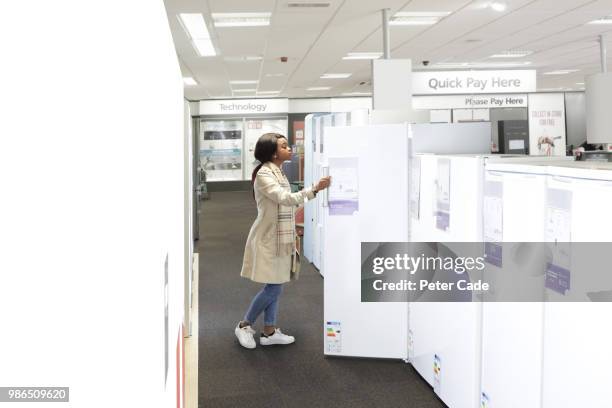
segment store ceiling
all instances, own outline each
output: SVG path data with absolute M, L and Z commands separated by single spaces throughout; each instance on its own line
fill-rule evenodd
M 580 90 L 586 76 L 600 71 L 600 52 L 597 38 L 599 34 L 611 34 L 606 40 L 609 52 L 608 65 L 612 68 L 612 24 L 586 24 L 612 14 L 612 0 L 504 0 L 505 11 L 495 11 L 490 6 L 491 1 L 440 0 L 164 0 L 183 76 L 194 77 L 198 85 L 184 87 L 188 100 L 216 98 L 245 98 L 261 97 L 265 91 L 280 91 L 280 98 L 347 96 L 370 92 L 371 70 L 369 60 L 343 60 L 348 52 L 382 52 L 381 8 L 390 8 L 390 16 L 397 12 L 432 11 L 452 12 L 434 25 L 410 26 L 391 26 L 391 57 L 412 59 L 414 70 L 437 69 L 435 63 L 531 62 L 525 68 L 538 70 L 538 90 Z M 180 13 L 203 13 L 218 54 L 213 57 L 199 57 L 176 16 Z M 210 14 L 230 12 L 272 12 L 270 26 L 248 27 L 214 27 Z M 528 50 L 534 53 L 520 58 L 491 58 L 491 56 L 507 50 Z M 351 73 L 350 77 L 343 79 L 320 79 L 324 73 Z M 327 7 L 289 7 L 288 3 L 329 3 Z M 231 85 L 230 81 L 258 80 L 256 85 Z M 547 72 L 559 70 L 578 70 L 564 75 L 542 75 Z M 245 56 L 260 56 L 260 61 L 240 61 Z M 331 87 L 324 91 L 306 91 L 312 87 Z M 431 61 L 427 69 L 420 63 L 425 60 Z M 240 93 L 239 89 L 257 89 Z M 281 62 L 280 57 L 288 57 L 287 62 Z

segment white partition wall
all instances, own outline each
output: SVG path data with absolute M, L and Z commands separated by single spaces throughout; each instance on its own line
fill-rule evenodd
M 183 407 L 183 331 L 187 194 L 185 153 L 183 82 L 163 2 L 110 0 L 102 2 L 41 1 L 3 3 L 0 18 L 2 53 L 0 143 L 2 186 L 2 210 L 0 214 L 0 245 L 2 253 L 0 296 L 3 329 L 0 341 L 0 383 L 4 386 L 70 387 L 69 402 L 51 405 L 78 407 Z M 44 96 L 35 102 L 33 95 Z
M 408 240 L 408 179 L 408 159 L 409 138 L 407 125 L 380 125 L 378 126 L 329 128 L 326 132 L 325 146 L 328 166 L 333 182 L 328 192 L 329 196 L 319 198 L 324 201 L 325 235 L 323 256 L 326 269 L 324 283 L 324 346 L 326 355 L 390 358 L 403 359 L 407 358 L 407 303 L 361 303 L 361 242 L 404 242 Z M 344 208 L 336 207 L 336 197 L 356 187 L 357 193 Z

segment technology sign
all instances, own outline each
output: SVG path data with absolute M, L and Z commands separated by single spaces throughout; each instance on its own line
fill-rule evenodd
M 225 115 L 248 114 L 273 113 L 287 113 L 289 109 L 288 99 L 235 99 L 233 100 L 210 100 L 200 101 L 199 112 L 202 115 Z
M 413 95 L 454 94 L 473 94 L 496 93 L 527 93 L 536 91 L 536 70 L 498 70 L 496 71 L 449 71 L 427 72 L 416 72 L 412 73 L 413 79 Z

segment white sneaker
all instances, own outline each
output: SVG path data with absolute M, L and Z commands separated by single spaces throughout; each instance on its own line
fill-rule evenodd
M 254 331 L 250 325 L 245 326 L 241 329 L 239 325 L 235 327 L 235 334 L 238 339 L 239 343 L 244 347 L 248 349 L 254 349 L 256 346 L 256 342 L 254 338 L 255 330 Z
M 274 334 L 270 336 L 266 336 L 262 335 L 260 338 L 260 344 L 263 346 L 278 344 L 287 345 L 295 342 L 295 337 L 283 334 L 279 328 L 276 328 Z

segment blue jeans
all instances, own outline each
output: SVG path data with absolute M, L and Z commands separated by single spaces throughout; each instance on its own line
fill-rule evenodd
M 269 326 L 275 326 L 278 308 L 278 300 L 282 290 L 282 284 L 266 284 L 260 292 L 254 297 L 246 314 L 244 320 L 252 324 L 254 324 L 257 319 L 262 312 L 264 313 L 264 325 Z

